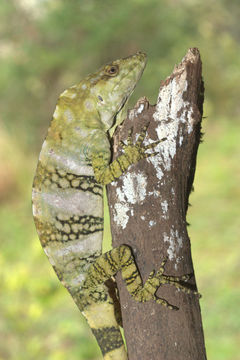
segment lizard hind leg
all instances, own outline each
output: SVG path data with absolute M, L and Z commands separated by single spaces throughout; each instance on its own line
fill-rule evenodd
M 163 261 L 158 272 L 152 271 L 144 285 L 137 267 L 130 247 L 126 245 L 122 245 L 98 257 L 94 263 L 90 266 L 84 285 L 85 289 L 91 289 L 105 282 L 119 271 L 121 271 L 123 280 L 124 280 L 128 291 L 135 300 L 140 302 L 144 302 L 155 299 L 155 293 L 160 284 L 159 277 L 161 277 L 164 270 L 164 265 L 166 260 Z
M 184 275 L 180 277 L 167 276 L 163 275 L 162 277 L 161 284 L 167 284 L 171 285 L 175 287 L 179 290 L 188 294 L 192 294 L 191 293 L 195 295 L 199 298 L 201 298 L 201 294 L 197 292 L 197 291 L 186 286 L 180 283 L 179 281 L 183 281 L 186 282 L 190 277 L 190 275 Z
M 171 304 L 167 301 L 164 299 L 157 297 L 156 296 L 155 300 L 157 304 L 160 304 L 166 307 L 171 310 L 179 310 L 179 308 Z

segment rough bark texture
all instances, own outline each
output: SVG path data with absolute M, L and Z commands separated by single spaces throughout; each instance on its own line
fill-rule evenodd
M 144 282 L 152 269 L 158 269 L 161 262 L 167 255 L 169 259 L 165 268 L 165 274 L 175 276 L 193 273 L 193 267 L 191 255 L 190 242 L 187 231 L 186 213 L 188 206 L 188 200 L 194 177 L 197 151 L 200 140 L 200 126 L 202 115 L 203 93 L 203 83 L 201 73 L 201 62 L 199 52 L 196 48 L 189 50 L 179 65 L 175 67 L 173 72 L 166 80 L 161 83 L 157 105 L 152 107 L 145 98 L 140 99 L 134 109 L 130 111 L 124 123 L 114 136 L 114 159 L 122 152 L 119 141 L 127 138 L 128 130 L 133 126 L 133 140 L 136 141 L 138 135 L 145 124 L 149 123 L 145 144 L 164 138 L 168 138 L 155 148 L 159 152 L 157 156 L 142 160 L 138 164 L 134 165 L 114 183 L 107 187 L 113 240 L 114 247 L 124 243 L 131 246 L 139 269 Z M 158 296 L 179 307 L 179 311 L 172 311 L 153 302 L 145 303 L 138 303 L 131 299 L 119 274 L 117 279 L 120 295 L 124 329 L 129 356 L 129 360 L 202 360 L 206 357 L 199 301 L 196 296 L 186 294 L 169 285 L 162 286 L 157 292 Z M 196 288 L 194 276 L 189 281 L 189 287 Z

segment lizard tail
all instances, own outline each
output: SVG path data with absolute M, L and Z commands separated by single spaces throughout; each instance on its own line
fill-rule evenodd
M 118 322 L 117 323 L 116 310 L 114 304 L 111 298 L 109 296 L 104 302 L 98 303 L 93 303 L 86 308 L 82 312 L 88 323 L 97 341 L 103 355 L 104 360 L 126 360 L 128 359 L 122 336 Z
M 104 360 L 126 360 L 128 359 L 127 355 L 120 330 L 119 326 L 108 326 L 110 325 L 96 329 L 92 328 L 92 331 L 97 340 L 99 346 L 103 355 Z

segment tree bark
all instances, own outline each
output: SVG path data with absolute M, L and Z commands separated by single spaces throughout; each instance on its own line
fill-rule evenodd
M 201 72 L 201 61 L 198 49 L 192 47 L 187 53 L 180 64 L 175 67 L 171 75 L 161 83 L 157 104 L 152 107 L 146 98 L 141 98 L 129 113 L 121 128 L 117 129 L 114 136 L 114 159 L 122 153 L 120 141 L 126 139 L 130 128 L 133 128 L 133 141 L 136 141 L 138 135 L 144 126 L 149 123 L 145 145 L 166 137 L 156 148 L 158 155 L 140 161 L 136 164 L 131 166 L 119 179 L 107 187 L 113 243 L 113 247 L 128 243 L 131 247 L 144 282 L 153 269 L 158 269 L 163 259 L 168 257 L 164 274 L 176 276 L 193 273 L 193 267 L 191 255 L 190 242 L 187 231 L 186 213 L 188 208 L 188 200 L 192 187 L 195 171 L 197 150 L 200 140 L 200 134 L 204 88 Z M 127 291 L 119 273 L 117 279 L 120 296 L 124 330 L 127 344 L 129 360 L 202 360 L 206 358 L 200 308 L 197 296 L 184 293 L 169 285 L 160 286 L 156 295 L 165 299 L 170 303 L 178 307 L 178 311 L 171 310 L 152 301 L 147 303 L 138 303 L 131 298 Z M 188 283 L 189 288 L 196 289 L 194 275 Z

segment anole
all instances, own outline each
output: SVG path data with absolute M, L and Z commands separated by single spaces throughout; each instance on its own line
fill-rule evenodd
M 154 294 L 161 284 L 169 283 L 188 293 L 192 291 L 179 284 L 180 280 L 187 281 L 190 276 L 175 277 L 163 275 L 166 258 L 161 263 L 158 271 L 152 271 L 143 286 L 131 249 L 128 245 L 122 245 L 102 255 L 103 221 L 103 186 L 118 178 L 130 165 L 150 156 L 155 156 L 154 148 L 160 141 L 144 146 L 143 141 L 147 132 L 147 127 L 143 128 L 135 144 L 129 134 L 127 144 L 123 144 L 124 153 L 110 164 L 111 155 L 109 133 L 123 111 L 124 105 L 133 91 L 146 65 L 146 54 L 139 52 L 134 55 L 114 61 L 88 76 L 76 85 L 69 88 L 60 95 L 47 135 L 42 147 L 33 184 L 33 214 L 38 234 L 43 248 L 59 279 L 68 290 L 80 310 L 87 320 L 98 342 L 105 360 L 126 360 L 127 356 L 119 327 L 119 314 L 116 314 L 116 297 L 113 293 L 113 276 L 120 270 L 130 295 L 137 301 L 143 302 L 152 300 L 171 309 L 178 309 Z M 153 148 L 151 153 L 145 151 Z

